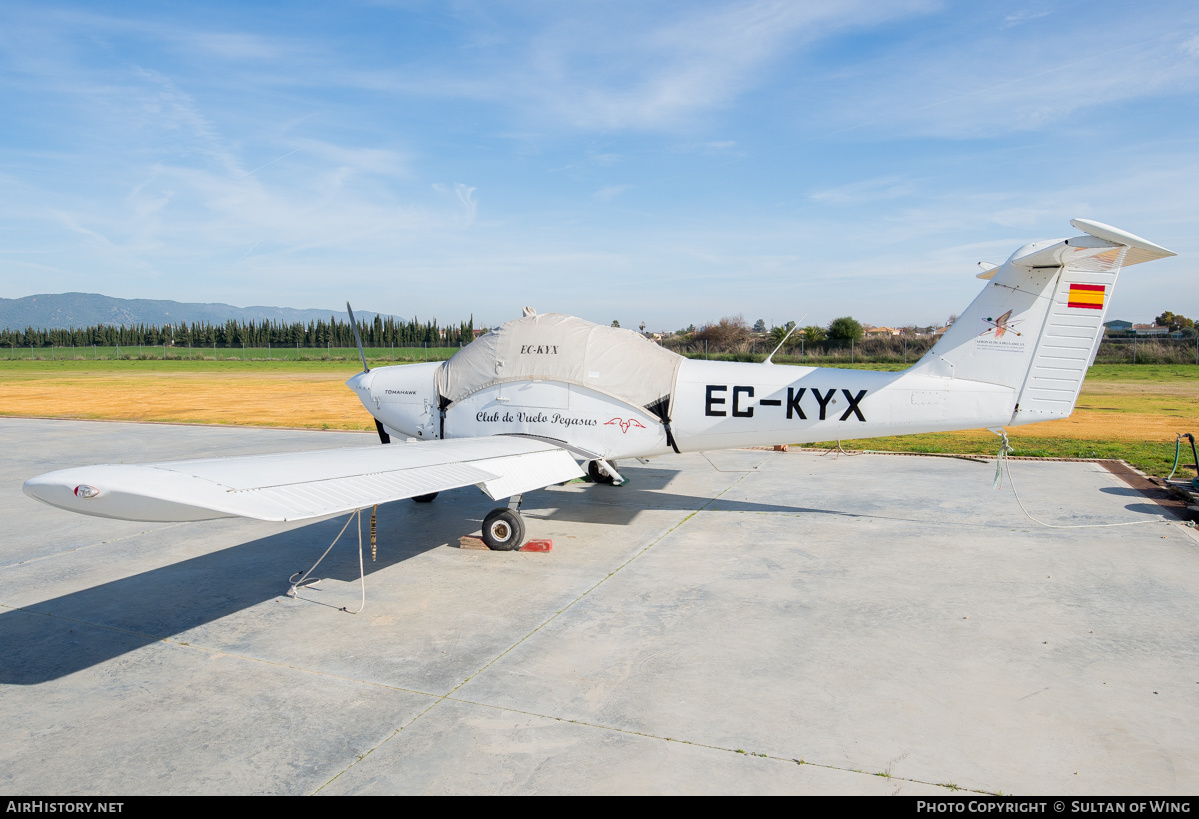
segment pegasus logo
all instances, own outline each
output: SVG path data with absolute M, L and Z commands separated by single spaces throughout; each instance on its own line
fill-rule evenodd
M 634 426 L 638 428 L 645 429 L 645 426 L 635 419 L 631 418 L 626 420 L 621 418 L 613 418 L 603 425 L 619 425 L 623 433 L 627 433 L 630 427 Z

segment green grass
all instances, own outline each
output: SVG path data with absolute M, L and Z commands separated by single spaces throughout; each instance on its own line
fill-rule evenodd
M 119 348 L 99 347 L 11 348 L 6 351 L 0 348 L 0 366 L 24 361 L 30 363 L 122 361 L 182 361 L 290 363 L 361 361 L 357 348 L 245 347 L 201 347 L 123 346 Z M 367 347 L 365 351 L 368 362 L 380 364 L 444 360 L 458 351 L 459 347 Z
M 1175 441 L 1145 442 L 1124 440 L 1110 441 L 1036 438 L 1010 441 L 1016 457 L 1122 459 L 1148 474 L 1164 477 L 1169 473 L 1174 460 Z M 913 452 L 933 454 L 965 454 L 995 457 L 999 451 L 1000 437 L 987 432 L 935 433 L 840 441 L 843 449 L 888 452 Z M 1192 460 L 1188 444 L 1184 441 L 1180 464 L 1190 464 Z M 837 446 L 837 441 L 801 445 L 809 448 L 828 449 Z M 1180 468 L 1176 476 L 1194 476 L 1194 470 Z
M 1165 364 L 1096 364 L 1088 370 L 1087 380 L 1096 381 L 1133 381 L 1151 383 L 1177 383 L 1194 382 L 1199 392 L 1199 369 L 1193 365 Z
M 0 373 L 93 372 L 216 372 L 220 371 L 309 372 L 359 371 L 362 365 L 356 349 L 346 351 L 333 348 L 331 357 L 327 358 L 309 357 L 296 358 L 293 349 L 291 357 L 279 356 L 273 350 L 271 359 L 265 358 L 265 349 L 261 358 L 248 356 L 244 360 L 238 355 L 211 357 L 211 351 L 204 357 L 177 357 L 171 352 L 165 361 L 162 357 L 124 358 L 78 358 L 32 359 L 28 357 L 15 359 L 0 358 Z M 395 364 L 445 360 L 458 348 L 429 348 L 427 360 L 423 348 L 396 348 L 393 362 L 390 349 L 378 348 L 376 354 L 367 353 L 368 362 L 373 368 Z

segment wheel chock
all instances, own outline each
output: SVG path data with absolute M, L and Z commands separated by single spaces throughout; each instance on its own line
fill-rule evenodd
M 491 551 L 480 537 L 465 535 L 459 538 L 459 548 L 463 549 L 474 550 Z M 552 551 L 552 540 L 530 540 L 523 545 L 518 551 L 527 552 L 547 552 Z

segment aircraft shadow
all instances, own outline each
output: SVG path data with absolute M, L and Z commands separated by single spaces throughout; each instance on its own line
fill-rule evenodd
M 306 569 L 318 558 L 344 524 L 344 516 L 286 531 L 0 613 L 0 685 L 32 685 L 58 679 L 284 595 L 288 588 L 287 574 Z M 764 503 L 662 492 L 651 487 L 667 485 L 673 473 L 665 472 L 653 480 L 640 471 L 635 482 L 623 487 L 587 486 L 584 492 L 551 490 L 529 494 L 524 514 L 531 519 L 624 525 L 646 510 L 803 514 L 849 517 L 884 517 L 891 520 L 924 523 L 925 519 L 881 515 L 867 507 L 857 511 L 775 503 Z M 374 574 L 446 543 L 446 532 L 475 533 L 484 513 L 497 504 L 481 496 L 453 496 L 426 506 L 403 501 L 379 507 L 379 560 L 373 563 L 366 553 L 366 575 Z M 352 526 L 314 574 L 353 584 L 359 577 L 356 535 Z M 1130 511 L 1161 515 L 1161 507 L 1149 503 L 1127 505 Z M 363 521 L 364 551 L 369 552 L 369 517 Z M 347 602 L 356 605 L 356 590 Z
M 856 517 L 873 516 L 868 512 L 860 512 L 785 504 L 716 499 L 700 495 L 686 495 L 647 490 L 639 483 L 621 487 L 591 486 L 583 493 L 549 493 L 531 498 L 522 514 L 531 519 L 624 525 L 630 523 L 642 512 L 651 510 L 733 512 L 795 514 L 821 514 Z M 552 507 L 547 511 L 540 511 L 537 506 Z
M 264 537 L 0 613 L 0 685 L 35 685 L 73 674 L 284 595 L 289 587 L 288 574 L 309 568 L 346 522 L 342 516 Z M 856 515 L 846 511 L 711 498 L 654 491 L 668 484 L 677 472 L 662 470 L 638 470 L 635 483 L 624 487 L 588 486 L 584 492 L 530 492 L 525 515 L 530 518 L 622 525 L 644 510 L 659 509 Z M 477 533 L 481 517 L 496 503 L 470 494 L 448 496 L 427 506 L 404 501 L 379 507 L 379 560 L 369 561 L 369 518 L 364 516 L 363 531 L 366 575 L 372 575 L 446 543 L 446 532 Z M 313 575 L 353 584 L 359 577 L 356 534 L 352 524 Z M 544 514 L 537 507 L 553 509 Z
M 294 569 L 306 570 L 319 557 L 346 521 L 344 516 L 268 536 L 33 604 L 0 613 L 0 684 L 31 685 L 57 679 L 286 594 L 289 587 L 287 576 Z M 446 530 L 458 526 L 464 534 L 477 529 L 478 524 L 462 516 L 464 504 L 451 504 L 457 523 L 442 514 L 427 515 L 432 525 L 416 525 L 415 510 L 399 515 L 387 512 L 393 503 L 380 508 L 378 561 L 371 563 L 369 551 L 369 516 L 363 515 L 363 544 L 366 575 L 374 574 L 443 544 Z M 354 583 L 359 577 L 356 533 L 352 524 L 313 576 Z M 356 589 L 347 603 L 357 605 Z

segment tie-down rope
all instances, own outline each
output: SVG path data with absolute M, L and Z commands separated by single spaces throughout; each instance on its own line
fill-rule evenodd
M 355 611 L 349 611 L 347 607 L 341 606 L 340 610 L 352 614 L 359 614 L 365 608 L 365 584 L 364 565 L 362 553 L 361 507 L 351 513 L 342 529 L 330 545 L 312 567 L 297 580 L 297 576 L 300 572 L 293 574 L 289 579 L 291 586 L 287 593 L 288 597 L 297 598 L 299 588 L 311 587 L 320 582 L 321 578 L 308 579 L 311 574 L 329 553 L 349 526 L 350 522 L 358 519 L 358 552 L 360 568 L 361 594 L 361 604 L 359 609 Z
M 1006 430 L 1001 430 L 996 433 L 1001 436 L 1001 443 L 996 462 L 996 472 L 992 487 L 997 490 L 1001 489 L 1003 472 L 1006 472 L 1009 484 L 1020 508 L 1027 518 L 1040 525 L 1051 528 L 1069 529 L 1078 528 L 1101 528 L 1134 525 L 1157 524 L 1171 524 L 1169 520 L 1156 519 L 1114 523 L 1086 524 L 1056 524 L 1043 521 L 1033 516 L 1024 506 L 1017 491 L 1010 472 L 1010 459 L 1008 455 L 1015 451 L 1010 445 Z

